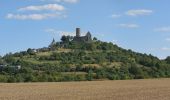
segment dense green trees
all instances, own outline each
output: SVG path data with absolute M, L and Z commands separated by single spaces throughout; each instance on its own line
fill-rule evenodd
M 4 62 L 1 56 L 0 57 L 0 65 L 4 64 Z
M 99 40 L 95 37 L 92 39 L 95 41 Z
M 88 74 L 86 76 L 88 81 L 94 80 L 93 79 L 93 70 L 91 69 L 89 69 Z
M 28 54 L 31 55 L 35 55 L 34 49 L 33 51 L 30 47 L 27 51 Z
M 0 82 L 50 82 L 71 81 L 75 81 L 90 80 L 88 81 L 99 79 L 121 80 L 128 79 L 138 79 L 149 78 L 166 77 L 170 77 L 170 57 L 168 57 L 164 60 L 159 60 L 158 58 L 151 55 L 144 54 L 133 52 L 132 50 L 128 50 L 121 48 L 114 44 L 100 41 L 95 38 L 93 39 L 94 41 L 90 43 L 82 43 L 72 42 L 72 36 L 62 36 L 61 41 L 53 45 L 53 50 L 48 48 L 44 48 L 38 49 L 36 53 L 33 49 L 29 49 L 26 51 L 19 52 L 14 54 L 10 53 L 0 58 Z M 21 69 L 16 69 L 16 65 L 22 65 Z
M 169 65 L 170 63 L 170 56 L 168 56 L 165 60 Z
M 67 36 L 63 35 L 61 38 L 61 41 L 64 42 L 71 42 L 69 41 L 73 40 L 73 36 Z
M 142 69 L 143 68 L 141 68 L 138 66 L 133 64 L 129 69 L 129 71 L 133 76 L 134 74 L 134 79 L 143 79 L 145 76 L 144 77 L 144 73 Z

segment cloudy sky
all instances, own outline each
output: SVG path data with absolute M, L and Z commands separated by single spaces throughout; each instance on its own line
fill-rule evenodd
M 165 58 L 166 56 L 170 56 L 170 16 L 169 9 L 170 0 L 0 0 L 0 37 L 1 35 L 0 44 L 0 55 L 3 55 L 9 52 L 14 52 L 24 50 L 28 48 L 38 48 L 46 46 L 51 42 L 53 37 L 57 40 L 60 41 L 60 36 L 64 34 L 69 35 L 74 35 L 75 27 L 80 27 L 83 35 L 86 31 L 90 31 L 95 37 L 104 41 L 113 42 L 124 48 L 133 50 L 139 52 L 144 53 L 151 54 L 160 58 Z

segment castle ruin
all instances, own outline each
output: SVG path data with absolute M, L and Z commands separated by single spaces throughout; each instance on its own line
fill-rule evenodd
M 88 33 L 84 36 L 81 36 L 81 32 L 80 28 L 76 28 L 76 36 L 74 36 L 73 41 L 76 42 L 91 42 L 92 40 L 92 36 L 90 32 L 86 32 Z

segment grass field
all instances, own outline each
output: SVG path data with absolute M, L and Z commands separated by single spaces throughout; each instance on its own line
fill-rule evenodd
M 0 85 L 0 100 L 170 100 L 170 79 L 148 79 L 144 80 L 132 80 L 112 81 L 102 81 L 82 82 L 71 82 L 51 83 L 14 83 L 10 84 L 2 83 Z

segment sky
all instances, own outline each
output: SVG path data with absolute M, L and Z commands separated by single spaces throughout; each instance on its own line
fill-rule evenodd
M 89 31 L 90 31 L 93 36 L 103 41 L 112 42 L 123 48 L 132 50 L 138 52 L 142 53 L 151 54 L 160 58 L 163 59 L 170 55 L 170 16 L 169 9 L 170 0 L 0 0 L 0 55 L 3 55 L 7 53 L 12 52 L 12 53 L 21 51 L 26 50 L 29 48 L 36 48 L 47 47 L 54 37 L 59 42 L 62 35 L 75 35 L 75 28 L 77 27 L 81 28 L 82 35 Z

